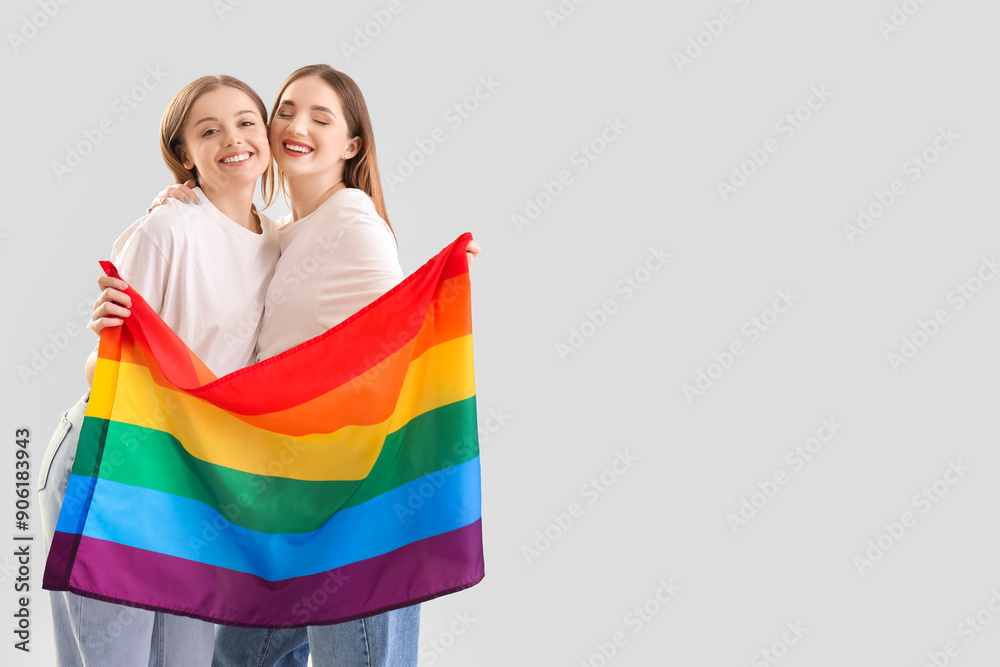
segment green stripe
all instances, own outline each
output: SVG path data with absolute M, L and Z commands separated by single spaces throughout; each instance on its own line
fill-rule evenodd
M 319 528 L 337 511 L 358 505 L 387 491 L 423 476 L 475 458 L 478 454 L 475 396 L 423 413 L 387 436 L 379 456 L 365 480 L 312 481 L 253 474 L 205 462 L 190 455 L 172 435 L 161 431 L 110 421 L 100 473 L 101 478 L 155 490 L 204 502 L 235 524 L 260 532 L 275 533 L 305 533 Z
M 92 417 L 85 417 L 82 424 L 75 458 L 71 473 L 79 476 L 92 477 L 96 475 L 101 444 L 106 435 L 109 422 L 103 419 Z

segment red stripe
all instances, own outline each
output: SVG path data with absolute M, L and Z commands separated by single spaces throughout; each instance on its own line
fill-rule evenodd
M 294 407 L 360 375 L 385 354 L 386 331 L 396 332 L 398 340 L 409 340 L 421 329 L 424 315 L 435 296 L 452 301 L 448 308 L 464 310 L 471 323 L 467 281 L 457 298 L 440 294 L 441 280 L 469 273 L 465 248 L 472 235 L 465 233 L 386 294 L 327 332 L 268 360 L 236 372 L 201 387 L 185 348 L 175 349 L 179 340 L 131 289 L 127 290 L 133 299 L 133 316 L 126 321 L 138 344 L 153 350 L 164 374 L 171 383 L 224 409 L 238 414 L 262 414 Z M 265 390 L 281 385 L 281 392 Z M 301 378 L 293 383 L 286 382 L 289 377 Z M 324 373 L 316 373 L 315 368 L 324 368 Z
M 132 315 L 126 319 L 124 325 L 132 335 L 136 342 L 148 350 L 155 350 L 157 360 L 161 367 L 169 370 L 169 376 L 172 382 L 180 387 L 199 386 L 200 381 L 187 346 L 163 321 L 152 309 L 140 294 L 130 286 L 124 291 L 131 297 L 132 303 L 130 308 Z M 101 261 L 101 266 L 109 276 L 119 277 L 117 270 L 111 262 Z

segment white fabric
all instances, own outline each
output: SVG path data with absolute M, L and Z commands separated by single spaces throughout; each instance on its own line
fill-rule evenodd
M 260 214 L 262 233 L 257 234 L 243 227 L 220 212 L 199 188 L 195 188 L 201 205 L 186 204 L 171 198 L 127 229 L 114 244 L 111 258 L 124 280 L 136 289 L 165 322 L 218 377 L 251 364 L 266 291 L 278 258 L 277 223 Z
M 347 188 L 334 193 L 311 214 L 283 225 L 278 232 L 281 254 L 268 290 L 256 357 L 258 361 L 271 357 L 327 331 L 379 297 L 401 281 L 403 275 L 398 259 L 395 239 L 388 225 L 378 214 L 371 199 L 362 190 Z M 278 222 L 286 223 L 288 216 Z

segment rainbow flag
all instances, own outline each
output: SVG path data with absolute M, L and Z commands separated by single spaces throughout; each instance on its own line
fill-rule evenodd
M 43 588 L 246 627 L 295 627 L 340 622 L 406 606 L 473 586 L 484 577 L 479 452 L 473 367 L 470 286 L 465 248 L 472 235 L 466 233 L 385 295 L 326 333 L 255 365 L 217 379 L 131 288 L 132 307 L 124 326 L 102 331 L 94 382 L 74 465 L 44 574 Z M 118 274 L 110 263 L 101 262 L 108 275 Z

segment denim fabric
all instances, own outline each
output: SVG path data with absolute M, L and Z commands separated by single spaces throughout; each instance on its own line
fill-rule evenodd
M 48 591 L 52 612 L 58 664 L 62 667 L 122 666 L 179 667 L 195 667 L 210 664 L 213 648 L 214 628 L 212 624 L 191 618 L 139 609 L 83 597 L 69 592 Z M 89 394 L 64 414 L 49 444 L 39 469 L 38 495 L 46 554 L 50 548 L 75 457 Z
M 255 629 L 220 626 L 216 636 L 216 649 L 213 667 L 305 667 L 310 651 L 314 667 L 413 667 L 417 666 L 420 611 L 419 604 L 365 618 L 338 624 L 279 630 Z
M 420 609 L 420 604 L 341 624 L 308 627 L 308 633 L 314 667 L 417 667 Z
M 217 629 L 215 644 L 215 655 L 212 663 L 213 667 L 304 667 L 308 664 L 309 648 L 306 628 L 274 630 L 270 629 L 252 629 L 219 625 Z

